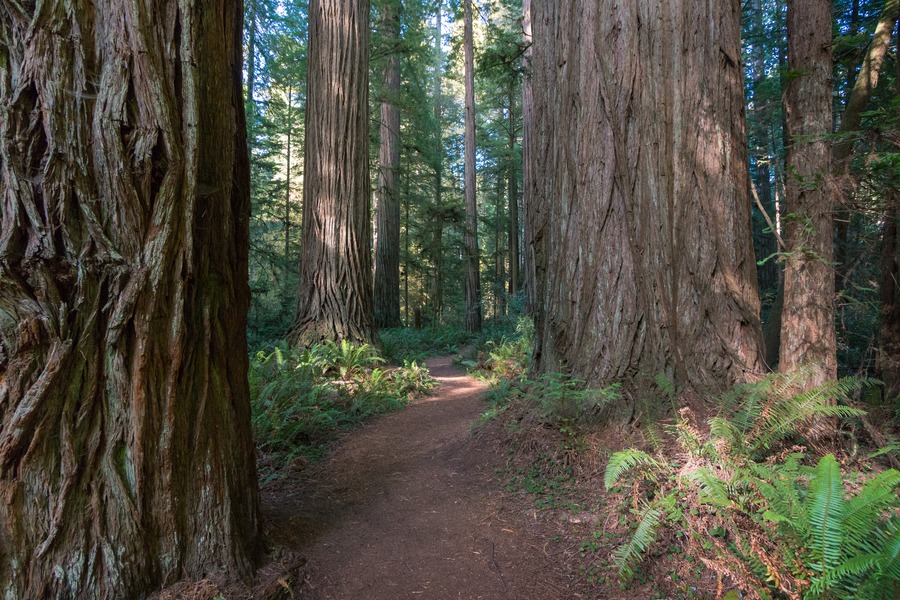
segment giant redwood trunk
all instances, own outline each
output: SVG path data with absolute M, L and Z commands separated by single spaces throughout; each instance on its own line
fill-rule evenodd
M 789 76 L 785 100 L 786 121 L 790 143 L 787 149 L 786 203 L 790 218 L 786 220 L 786 252 L 779 370 L 790 373 L 808 364 L 811 369 L 808 385 L 813 386 L 837 376 L 834 298 L 833 235 L 832 214 L 834 205 L 829 184 L 831 164 L 831 146 L 828 136 L 832 128 L 831 85 L 831 0 L 789 0 L 787 18 Z
M 247 279 L 249 184 L 241 78 L 242 2 L 141 2 L 97 0 L 88 6 L 69 0 L 0 3 L 0 384 L 0 598 L 137 599 L 174 580 L 220 574 L 231 579 L 250 575 L 259 541 L 259 511 L 248 395 L 245 329 L 249 298 Z
M 302 237 L 297 315 L 289 333 L 291 340 L 303 345 L 329 340 L 348 340 L 354 342 L 372 342 L 374 338 L 370 235 L 371 231 L 368 138 L 369 0 L 311 0 L 309 8 L 309 36 Z
M 477 219 L 475 149 L 476 151 L 475 123 L 474 62 L 472 9 L 471 0 L 463 0 L 464 8 L 465 97 L 465 132 L 464 136 L 465 156 L 464 164 L 465 196 L 464 264 L 465 268 L 466 332 L 477 332 L 481 330 L 482 318 L 480 275 L 480 256 L 477 235 Z
M 395 47 L 399 34 L 399 20 L 395 8 L 389 2 L 384 5 L 383 27 L 391 52 L 383 68 L 383 98 L 381 104 L 381 114 L 378 181 L 377 186 L 375 214 L 375 247 L 374 294 L 375 326 L 380 327 L 398 327 L 402 324 L 400 316 L 400 211 L 399 188 L 400 146 L 400 112 L 397 104 L 400 94 L 400 57 Z
M 528 243 L 536 251 L 536 368 L 543 371 L 566 370 L 594 385 L 623 380 L 636 390 L 662 372 L 681 385 L 712 391 L 762 372 L 759 304 L 750 228 L 749 178 L 745 140 L 739 34 L 740 6 L 738 2 L 572 0 L 571 2 L 533 2 L 533 127 L 528 138 Z

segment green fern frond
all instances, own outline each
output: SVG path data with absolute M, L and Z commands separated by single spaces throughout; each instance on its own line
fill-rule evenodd
M 628 542 L 614 551 L 613 556 L 614 563 L 618 570 L 621 577 L 627 581 L 631 580 L 634 574 L 631 565 L 640 559 L 655 541 L 659 526 L 666 515 L 675 507 L 675 495 L 668 495 L 647 505 L 638 515 L 639 523 L 634 533 Z
M 845 539 L 845 554 L 866 551 L 875 552 L 879 544 L 877 538 L 876 531 L 882 524 L 882 515 L 886 509 L 898 504 L 896 489 L 900 484 L 900 472 L 891 469 L 876 476 L 865 483 L 856 496 L 846 502 L 842 526 Z
M 701 467 L 686 474 L 684 479 L 695 484 L 700 495 L 703 500 L 710 503 L 718 506 L 727 507 L 734 505 L 733 504 L 725 485 L 709 467 Z
M 850 596 L 856 591 L 860 578 L 873 572 L 882 561 L 883 557 L 879 554 L 865 554 L 852 557 L 819 577 L 814 577 L 806 597 L 817 598 L 827 591 L 844 591 Z
M 613 454 L 610 459 L 605 472 L 604 483 L 607 490 L 613 488 L 623 474 L 637 467 L 644 467 L 651 470 L 661 470 L 661 464 L 645 452 L 634 449 L 627 449 Z M 648 476 L 655 481 L 655 478 L 648 472 Z
M 833 455 L 829 454 L 822 458 L 815 469 L 815 476 L 810 484 L 810 492 L 808 497 L 811 541 L 811 548 L 814 562 L 810 566 L 819 573 L 824 573 L 836 567 L 840 562 L 843 537 L 841 527 L 844 514 L 844 489 L 839 466 Z
M 656 452 L 660 452 L 663 447 L 662 433 L 659 427 L 655 423 L 651 423 L 643 428 L 642 432 L 647 443 Z
M 885 542 L 881 551 L 882 561 L 875 579 L 882 581 L 890 581 L 895 587 L 900 587 L 900 517 L 895 517 L 888 521 L 883 529 L 883 535 Z

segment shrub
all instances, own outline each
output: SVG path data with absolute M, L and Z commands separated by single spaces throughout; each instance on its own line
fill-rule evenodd
M 385 369 L 375 366 L 384 362 L 370 345 L 356 345 L 343 342 L 318 345 L 304 349 L 296 349 L 283 344 L 267 352 L 259 352 L 251 358 L 249 376 L 254 433 L 260 450 L 275 457 L 277 463 L 286 463 L 299 456 L 309 460 L 318 460 L 337 433 L 370 416 L 399 409 L 415 396 L 429 391 L 435 385 L 426 368 L 414 362 L 407 362 L 401 368 Z
M 685 530 L 692 549 L 707 566 L 734 579 L 754 598 L 894 598 L 900 588 L 900 500 L 895 492 L 900 482 L 900 473 L 892 469 L 875 476 L 853 493 L 848 495 L 838 463 L 832 454 L 824 456 L 814 465 L 805 466 L 802 446 L 787 447 L 811 419 L 821 416 L 852 418 L 860 412 L 838 402 L 853 391 L 872 383 L 862 379 L 844 379 L 792 397 L 790 393 L 792 376 L 774 375 L 756 384 L 741 386 L 723 399 L 723 413 L 709 421 L 710 434 L 704 437 L 691 422 L 685 409 L 671 430 L 681 452 L 672 460 L 659 451 L 655 456 L 632 449 L 613 454 L 606 469 L 605 486 L 610 490 L 630 473 L 633 488 L 637 526 L 629 541 L 615 552 L 613 559 L 624 580 L 633 577 L 632 569 L 654 543 L 657 531 L 666 521 Z

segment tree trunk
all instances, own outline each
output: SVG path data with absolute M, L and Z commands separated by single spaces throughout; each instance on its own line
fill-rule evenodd
M 442 194 L 443 188 L 442 176 L 443 172 L 442 112 L 442 73 L 443 69 L 442 30 L 442 1 L 438 0 L 436 8 L 436 26 L 435 47 L 436 63 L 434 89 L 434 113 L 436 125 L 435 140 L 435 191 L 434 218 L 432 224 L 432 241 L 430 249 L 433 268 L 433 278 L 430 293 L 430 300 L 434 324 L 441 323 L 443 304 L 443 239 L 444 211 Z
M 858 73 L 849 98 L 841 119 L 837 140 L 832 148 L 833 171 L 844 208 L 839 211 L 835 220 L 836 252 L 835 262 L 837 266 L 836 291 L 840 292 L 844 287 L 847 274 L 846 255 L 847 236 L 849 227 L 850 216 L 848 199 L 852 192 L 852 185 L 849 179 L 849 167 L 856 138 L 853 134 L 860 128 L 862 117 L 877 86 L 882 66 L 890 46 L 891 37 L 900 13 L 900 0 L 885 0 L 883 11 L 864 59 Z M 858 4 L 854 4 L 854 10 L 858 17 Z
M 397 104 L 400 93 L 400 58 L 395 47 L 399 37 L 399 18 L 390 3 L 385 3 L 383 23 L 386 40 L 392 51 L 383 68 L 384 85 L 381 112 L 379 167 L 376 199 L 375 222 L 376 240 L 375 244 L 374 297 L 375 327 L 398 327 L 402 324 L 400 314 L 400 205 L 399 198 L 400 134 L 400 112 Z
M 46 0 L 36 3 L 0 3 L 0 215 L 0 598 L 110 599 L 141 598 L 164 584 L 214 575 L 232 579 L 251 576 L 260 542 L 258 497 L 247 378 L 249 171 L 242 85 L 242 3 L 97 0 L 89 11 L 69 0 Z
M 879 376 L 885 385 L 885 398 L 892 399 L 900 398 L 900 243 L 898 243 L 898 223 L 900 223 L 900 210 L 897 209 L 896 200 L 886 210 L 882 241 L 882 270 L 880 291 L 882 312 L 881 339 L 878 356 L 878 368 Z
M 494 318 L 496 319 L 506 314 L 506 286 L 505 257 L 503 251 L 503 238 L 501 225 L 503 220 L 503 178 L 498 171 L 496 182 L 496 191 L 494 213 L 495 217 L 494 256 Z M 514 268 L 512 262 L 510 263 L 511 273 Z
M 535 209 L 533 197 L 538 182 L 532 180 L 532 162 L 530 155 L 533 142 L 533 125 L 535 117 L 533 113 L 532 72 L 532 19 L 531 0 L 523 0 L 523 42 L 525 46 L 524 59 L 525 73 L 523 79 L 522 107 L 523 125 L 522 156 L 523 180 L 523 210 L 524 214 L 523 239 L 523 279 L 522 283 L 525 292 L 524 311 L 526 315 L 533 316 L 536 310 L 536 290 L 537 286 L 534 233 L 531 225 L 541 220 Z
M 464 8 L 465 93 L 465 163 L 464 168 L 465 188 L 466 222 L 464 238 L 465 289 L 466 307 L 466 332 L 477 332 L 481 330 L 482 318 L 479 250 L 477 236 L 477 211 L 476 190 L 477 186 L 475 164 L 475 111 L 472 0 L 463 0 Z
M 297 344 L 306 345 L 327 340 L 348 340 L 355 343 L 373 343 L 375 339 L 370 239 L 371 234 L 368 136 L 369 0 L 311 0 L 309 12 L 309 43 L 302 234 L 300 265 L 300 292 L 296 317 L 288 337 Z
M 897 232 L 900 227 L 900 199 L 895 186 L 889 191 L 882 239 L 882 264 L 880 292 L 882 316 L 880 343 L 878 358 L 878 373 L 885 386 L 885 397 L 894 401 L 894 406 L 900 406 L 900 237 Z M 895 53 L 895 91 L 900 97 L 900 46 Z
M 787 250 L 786 254 L 779 370 L 791 373 L 807 363 L 812 370 L 806 385 L 812 387 L 837 376 L 834 293 L 832 198 L 829 182 L 831 151 L 828 136 L 831 130 L 831 0 L 789 0 L 787 21 L 788 43 L 788 78 L 785 103 L 788 132 L 790 143 L 787 149 L 786 211 L 793 216 L 785 222 Z
M 288 265 L 290 261 L 291 200 L 291 184 L 292 152 L 293 123 L 292 94 L 293 90 L 292 85 L 289 84 L 287 96 L 287 122 L 286 167 L 285 176 L 286 180 L 285 203 L 283 215 L 284 239 L 284 264 Z
M 517 178 L 515 144 L 516 146 L 516 126 L 514 85 L 511 83 L 508 101 L 509 108 L 508 113 L 508 121 L 509 135 L 508 139 L 509 161 L 507 171 L 509 216 L 510 214 L 509 233 L 509 258 L 510 262 L 509 283 L 509 293 L 511 298 L 518 293 L 520 282 L 519 221 L 518 198 L 518 182 Z
M 535 364 L 539 372 L 565 370 L 593 385 L 625 380 L 632 393 L 662 372 L 681 385 L 712 392 L 762 373 L 762 346 L 755 262 L 751 242 L 749 188 L 740 51 L 740 12 L 737 3 L 662 2 L 642 0 L 631 3 L 575 0 L 557 3 L 543 2 L 533 4 L 534 47 L 533 64 L 534 127 L 528 151 L 530 241 L 536 252 L 537 299 Z
M 248 0 L 249 26 L 247 30 L 248 37 L 246 67 L 247 72 L 246 89 L 245 110 L 249 143 L 253 144 L 253 134 L 255 123 L 256 108 L 254 96 L 256 75 L 256 41 L 258 28 L 257 15 L 257 0 Z

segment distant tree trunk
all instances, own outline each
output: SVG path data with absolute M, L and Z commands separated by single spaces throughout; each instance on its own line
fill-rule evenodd
M 399 33 L 399 17 L 389 2 L 384 5 L 383 26 L 387 43 L 392 50 L 383 68 L 383 98 L 381 104 L 381 114 L 379 164 L 375 214 L 375 238 L 374 303 L 376 327 L 398 327 L 402 325 L 400 314 L 400 207 L 399 196 L 400 138 L 400 112 L 397 104 L 400 93 L 400 57 L 396 49 Z
M 886 210 L 882 242 L 882 271 L 880 291 L 882 312 L 881 331 L 881 340 L 878 357 L 878 375 L 885 384 L 885 397 L 895 399 L 900 395 L 900 243 L 898 243 L 898 224 L 900 224 L 900 211 L 897 207 L 895 198 L 896 192 L 892 192 L 892 205 Z
M 505 257 L 503 251 L 503 239 L 501 223 L 503 219 L 503 180 L 501 175 L 498 171 L 496 182 L 495 221 L 494 257 L 495 261 L 494 298 L 494 319 L 506 314 L 506 286 Z M 511 263 L 511 273 L 514 268 Z
M 464 10 L 465 93 L 465 163 L 464 167 L 465 183 L 466 222 L 464 238 L 465 289 L 466 307 L 466 332 L 477 332 L 481 330 L 482 318 L 479 250 L 477 236 L 477 218 L 475 152 L 475 111 L 472 0 L 463 0 Z
M 518 293 L 520 284 L 520 258 L 518 192 L 518 185 L 516 167 L 517 162 L 515 153 L 516 139 L 516 120 L 514 87 L 511 83 L 508 101 L 509 108 L 508 113 L 508 126 L 509 130 L 508 139 L 509 161 L 507 169 L 509 215 L 510 215 L 509 230 L 509 258 L 510 262 L 509 285 L 509 293 L 511 297 Z
M 882 315 L 880 343 L 878 358 L 878 375 L 885 384 L 885 398 L 894 399 L 895 407 L 900 400 L 900 236 L 897 231 L 900 227 L 900 199 L 895 185 L 888 193 L 882 242 L 882 266 L 880 291 Z M 895 93 L 900 97 L 900 46 L 895 53 Z
M 531 0 L 523 0 L 523 42 L 525 46 L 524 58 L 525 72 L 523 79 L 522 109 L 523 133 L 522 147 L 524 232 L 523 237 L 523 279 L 522 284 L 525 290 L 524 313 L 533 317 L 536 309 L 536 294 L 537 280 L 535 268 L 535 243 L 532 224 L 541 220 L 534 205 L 533 198 L 537 184 L 532 178 L 532 161 L 530 157 L 531 147 L 534 142 L 533 135 L 533 125 L 535 117 L 533 113 L 532 74 L 532 17 Z
M 404 199 L 404 240 L 405 246 L 404 263 L 402 275 L 404 280 L 404 310 L 405 324 L 408 328 L 410 323 L 409 304 L 409 275 L 411 266 L 410 261 L 410 250 L 411 246 L 410 239 L 410 180 L 411 176 L 410 169 L 406 170 L 406 177 Z
M 284 264 L 288 266 L 290 259 L 291 203 L 291 170 L 292 166 L 291 159 L 293 124 L 292 97 L 293 88 L 289 83 L 287 98 L 287 122 L 286 167 L 285 175 L 286 179 L 285 202 L 283 215 L 284 239 Z
M 832 215 L 833 201 L 829 183 L 831 152 L 828 136 L 831 130 L 831 0 L 788 0 L 787 26 L 788 38 L 788 78 L 785 105 L 790 144 L 787 149 L 787 212 L 794 216 L 786 222 L 786 253 L 779 370 L 789 373 L 809 363 L 813 370 L 807 383 L 810 388 L 837 376 L 834 300 L 833 235 Z
M 900 0 L 885 0 L 883 11 L 858 73 L 846 106 L 842 114 L 837 140 L 832 147 L 833 171 L 843 201 L 835 221 L 836 250 L 835 262 L 837 266 L 836 288 L 838 292 L 843 289 L 847 275 L 846 254 L 847 238 L 851 216 L 848 199 L 852 193 L 852 184 L 849 180 L 849 167 L 856 139 L 853 133 L 860 128 L 862 117 L 877 86 L 881 70 L 888 52 L 893 31 L 900 15 Z M 858 4 L 854 4 L 854 9 L 858 17 Z
M 436 22 L 435 53 L 437 61 L 435 76 L 434 101 L 434 112 L 436 124 L 435 140 L 436 144 L 435 153 L 435 193 L 434 218 L 431 224 L 432 231 L 431 256 L 434 270 L 430 295 L 432 313 L 435 325 L 441 321 L 443 305 L 443 238 L 444 212 L 442 195 L 443 187 L 442 177 L 443 173 L 442 111 L 442 86 L 443 52 L 441 44 L 442 36 L 442 1 L 438 0 L 436 8 Z
M 173 581 L 219 575 L 230 580 L 251 576 L 260 542 L 259 509 L 247 379 L 246 323 L 248 307 L 249 173 L 242 84 L 242 3 L 98 0 L 84 10 L 65 0 L 0 4 L 0 264 L 0 598 L 108 599 L 140 598 Z
M 257 15 L 257 0 L 248 0 L 249 25 L 247 28 L 247 37 L 248 35 L 246 66 L 247 73 L 246 86 L 245 108 L 248 136 L 248 140 L 252 145 L 253 139 L 253 132 L 255 124 L 256 107 L 254 97 L 256 74 L 256 41 L 258 28 Z
M 534 127 L 529 149 L 531 242 L 536 250 L 537 297 L 535 365 L 538 371 L 565 370 L 593 385 L 625 380 L 634 391 L 662 372 L 681 386 L 712 392 L 762 373 L 762 346 L 755 264 L 751 241 L 749 188 L 740 51 L 740 6 L 736 3 L 662 2 L 643 0 L 627 3 L 575 0 L 534 3 Z
M 347 340 L 358 343 L 374 342 L 373 295 L 370 240 L 371 236 L 368 130 L 369 0 L 311 0 L 309 11 L 309 45 L 302 234 L 299 283 L 300 287 L 297 315 L 288 336 L 296 343 L 306 345 L 326 340 Z
M 773 208 L 773 198 L 771 182 L 771 159 L 767 145 L 755 148 L 755 163 L 756 185 L 760 201 L 767 211 Z M 763 88 L 766 78 L 766 50 L 763 43 L 757 42 L 754 47 L 752 64 L 754 111 L 763 111 Z M 760 287 L 765 291 L 770 290 L 778 285 L 778 277 L 779 261 L 769 259 L 759 270 Z M 756 239 L 757 256 L 763 258 L 768 257 L 778 251 L 775 232 L 760 231 L 757 239 L 755 230 L 754 235 Z M 762 4 L 762 0 L 753 0 L 751 7 L 755 29 L 754 33 L 759 39 L 763 39 L 765 35 L 764 15 L 765 9 Z

